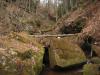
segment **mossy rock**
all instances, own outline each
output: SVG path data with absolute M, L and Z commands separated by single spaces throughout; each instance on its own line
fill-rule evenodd
M 28 36 L 28 34 L 18 34 L 18 32 L 15 36 L 13 33 L 12 36 L 14 35 L 14 37 L 9 36 L 8 36 L 4 38 L 0 38 L 0 43 L 3 44 L 4 48 L 0 48 L 0 73 L 2 73 L 2 75 L 39 75 L 39 74 L 42 69 L 43 63 L 42 65 L 43 60 L 44 50 L 43 46 L 37 42 L 35 38 Z M 16 38 L 17 37 L 19 38 Z
M 82 50 L 76 43 L 72 42 L 72 39 L 71 38 L 67 38 L 63 37 L 65 38 L 51 38 L 50 41 L 51 39 L 50 45 L 49 54 L 51 67 L 55 67 L 53 66 L 57 65 L 61 67 L 65 67 L 73 65 L 82 63 L 82 62 L 86 61 L 86 58 L 83 51 Z
M 94 64 L 88 64 L 84 65 L 83 71 L 83 75 L 100 75 L 99 68 L 100 65 Z
M 92 45 L 92 50 L 94 50 L 98 57 L 99 56 L 100 58 L 100 46 L 94 45 Z
M 96 64 L 100 64 L 100 58 L 98 57 L 94 57 L 91 59 L 91 63 L 92 62 Z

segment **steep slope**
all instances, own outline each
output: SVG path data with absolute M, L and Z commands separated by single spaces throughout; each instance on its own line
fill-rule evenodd
M 83 28 L 89 20 L 90 19 L 94 16 L 92 15 L 96 12 L 94 10 L 100 7 L 96 5 L 99 5 L 94 3 L 94 2 L 88 2 L 84 4 L 83 5 L 83 6 L 78 8 L 77 10 L 71 12 L 67 15 L 66 15 L 59 20 L 58 21 L 56 25 L 55 26 L 54 32 L 68 34 L 72 34 L 81 32 Z M 96 3 L 98 3 L 97 1 Z
M 17 32 L 27 31 L 28 32 L 31 34 L 35 34 L 36 33 L 41 34 L 51 29 L 52 29 L 52 25 L 56 22 L 54 21 L 53 21 L 49 19 L 48 20 L 48 16 L 49 15 L 45 14 L 44 13 L 46 9 L 41 7 L 42 8 L 37 9 L 42 12 L 40 12 L 36 14 L 35 12 L 30 12 L 26 10 L 28 8 L 24 5 L 25 4 L 20 2 L 22 1 L 19 1 L 19 5 L 16 1 L 12 3 L 11 3 L 7 1 L 8 2 L 4 1 L 0 1 L 0 12 L 1 10 L 0 15 L 0 34 L 6 34 L 12 31 Z

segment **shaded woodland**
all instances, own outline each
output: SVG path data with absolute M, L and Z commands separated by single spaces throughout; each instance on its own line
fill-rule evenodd
M 0 75 L 100 75 L 100 1 L 98 0 L 0 0 Z

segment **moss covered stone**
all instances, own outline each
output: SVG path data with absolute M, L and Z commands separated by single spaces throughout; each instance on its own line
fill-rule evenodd
M 3 46 L 3 48 L 0 48 L 0 73 L 3 75 L 38 75 L 42 69 L 42 64 L 43 66 L 42 61 L 43 61 L 44 49 L 42 45 L 37 42 L 35 38 L 31 37 L 28 36 L 28 34 L 22 33 L 13 33 L 15 34 L 10 34 L 12 35 L 8 36 L 1 38 L 0 42 Z
M 99 71 L 99 67 L 100 65 L 94 64 L 88 64 L 84 65 L 83 71 L 83 75 L 99 75 L 100 74 Z
M 66 37 L 67 38 L 51 38 L 50 41 L 51 39 L 50 44 L 49 54 L 51 67 L 55 67 L 53 66 L 57 65 L 61 67 L 65 67 L 70 66 L 72 65 L 81 63 L 85 61 L 86 59 L 86 58 L 83 51 L 82 50 L 76 43 L 72 42 L 72 41 L 71 37 L 70 39 Z
M 92 62 L 96 64 L 100 64 L 100 58 L 98 57 L 94 57 L 91 59 L 91 63 Z

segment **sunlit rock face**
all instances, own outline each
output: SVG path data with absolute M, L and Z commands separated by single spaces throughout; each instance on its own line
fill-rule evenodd
M 64 38 L 53 38 L 49 39 L 51 40 L 50 44 L 49 55 L 50 59 L 50 63 L 51 67 L 53 67 L 57 65 L 57 66 L 64 67 L 71 66 L 72 65 L 81 63 L 85 61 L 86 59 L 86 58 L 83 51 L 82 50 L 75 42 L 71 42 L 73 41 L 73 38 L 71 37 L 68 37 Z M 75 38 L 74 39 L 75 41 Z
M 32 75 L 30 74 L 34 75 L 38 75 L 40 72 L 42 68 L 42 63 L 44 52 L 44 51 L 43 47 L 36 41 L 37 40 L 31 37 L 28 37 L 28 35 L 24 33 L 13 33 L 8 36 L 0 37 L 0 74 L 3 75 Z

